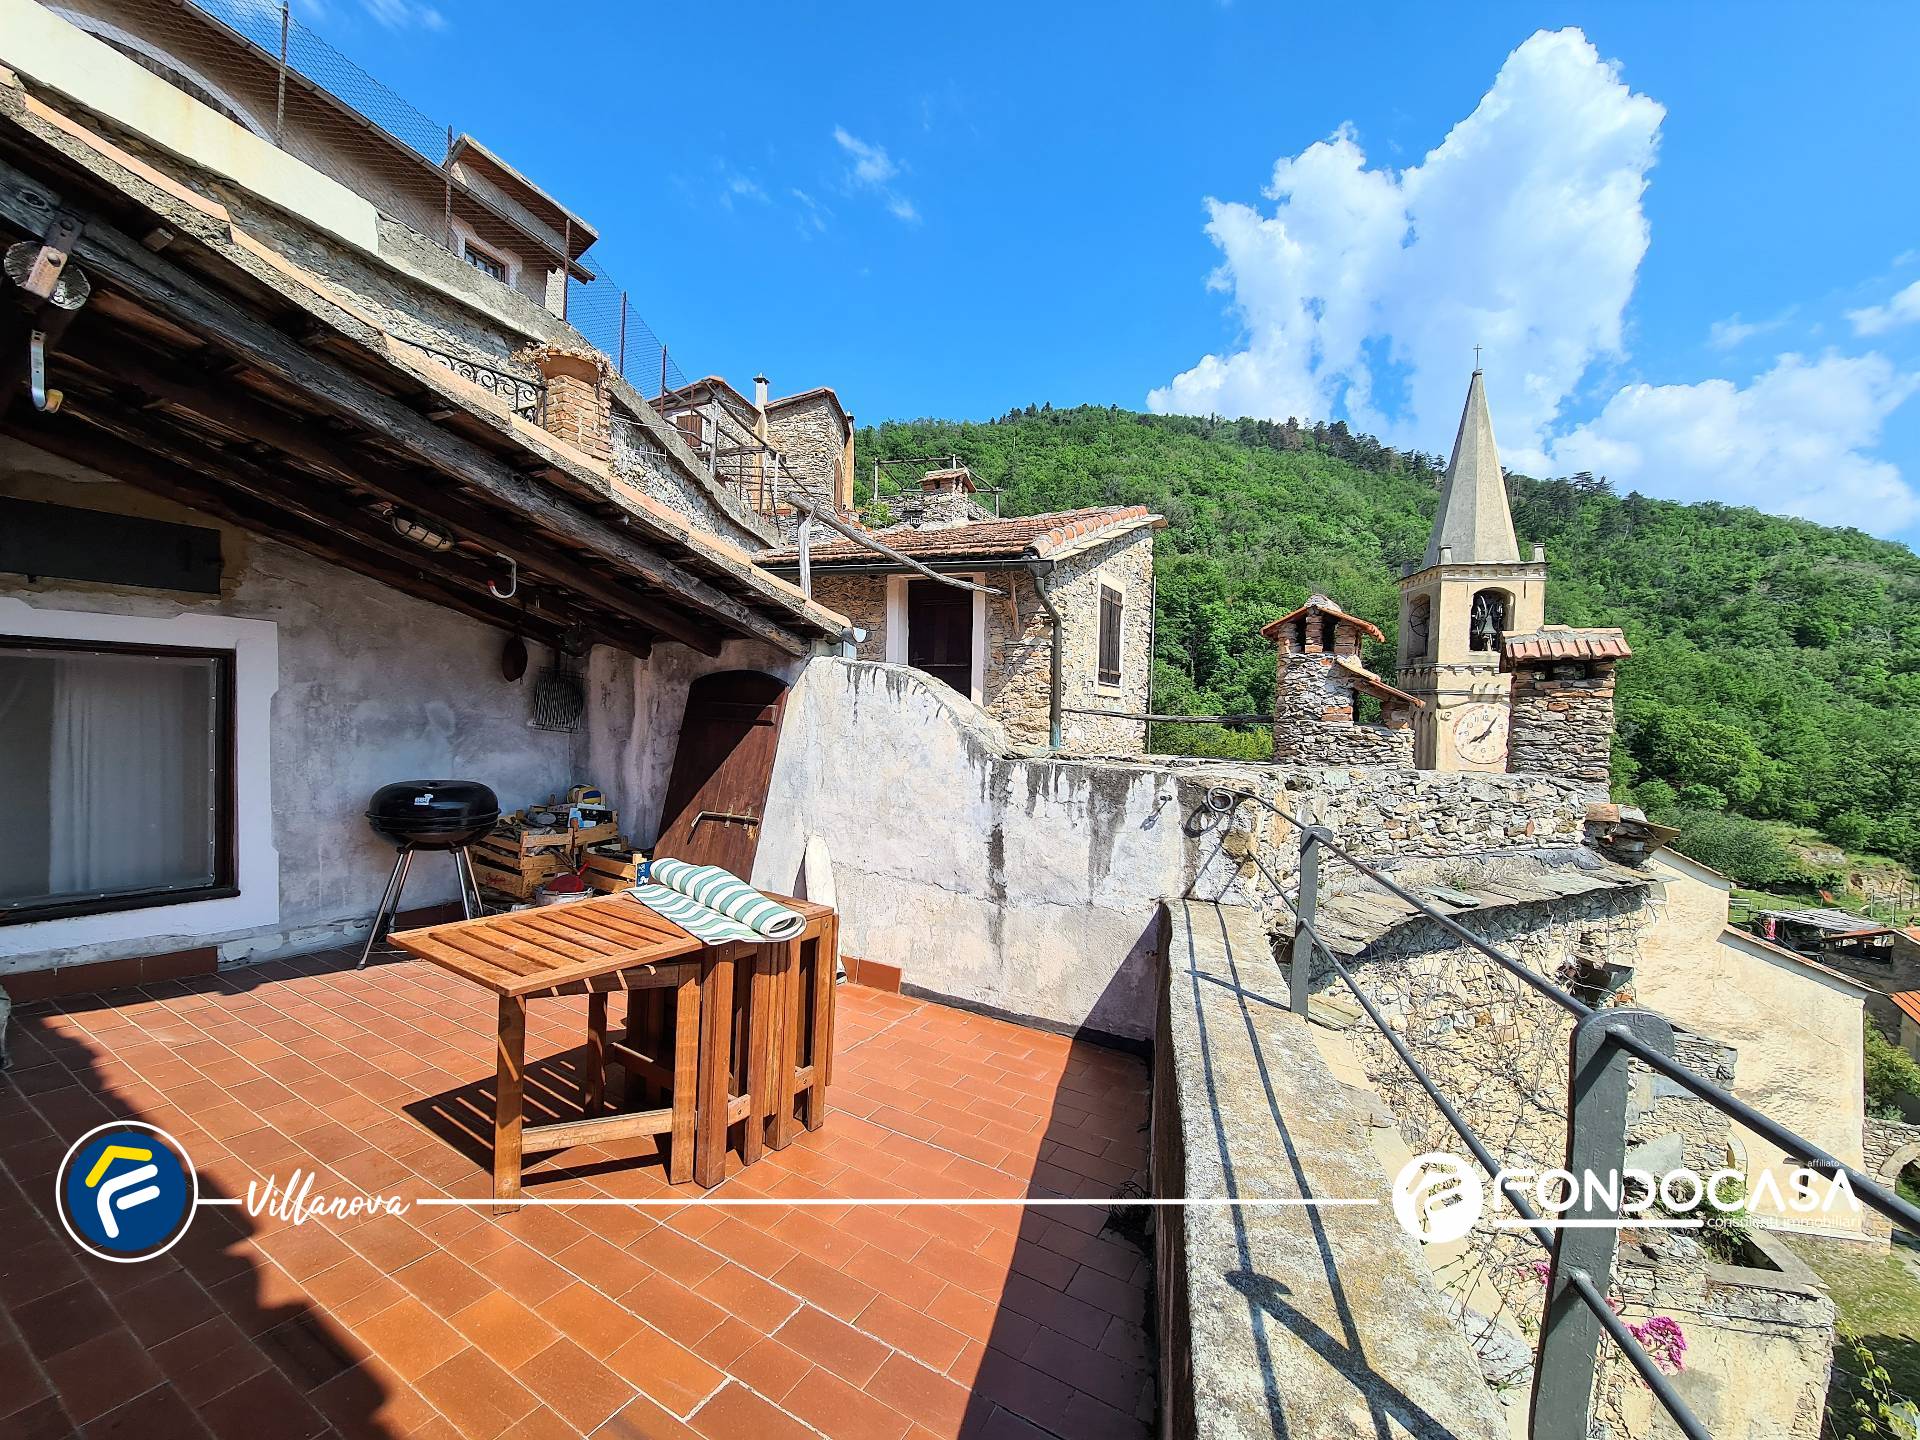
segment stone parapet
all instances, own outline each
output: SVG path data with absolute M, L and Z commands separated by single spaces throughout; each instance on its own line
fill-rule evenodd
M 1161 1209 L 1155 1231 L 1163 1435 L 1183 1440 L 1240 1440 L 1284 1434 L 1292 1440 L 1335 1440 L 1363 1434 L 1378 1440 L 1500 1440 L 1509 1428 L 1417 1247 L 1384 1204 L 1310 1210 L 1200 1206 Z M 1385 1197 L 1389 1184 L 1370 1139 L 1367 1106 L 1326 1066 L 1305 1018 L 1290 1014 L 1259 917 L 1249 909 L 1177 900 L 1161 907 L 1151 1155 L 1154 1192 L 1168 1198 Z

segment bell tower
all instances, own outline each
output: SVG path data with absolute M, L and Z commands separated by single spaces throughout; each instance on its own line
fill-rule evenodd
M 1545 547 L 1533 545 L 1530 560 L 1520 559 L 1480 369 L 1474 370 L 1424 560 L 1402 571 L 1397 666 L 1399 686 L 1424 703 L 1415 715 L 1415 764 L 1424 770 L 1505 770 L 1510 676 L 1501 672 L 1501 635 L 1538 629 L 1544 621 Z

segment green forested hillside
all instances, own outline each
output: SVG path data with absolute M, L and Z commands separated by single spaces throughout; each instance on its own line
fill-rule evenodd
M 1920 864 L 1920 559 L 1905 547 L 1848 531 L 1711 504 L 1685 505 L 1614 493 L 1589 477 L 1540 481 L 1514 475 L 1509 484 L 1518 536 L 1549 547 L 1548 621 L 1624 626 L 1636 655 L 1621 668 L 1616 789 L 1656 813 L 1718 811 L 1810 825 L 1840 845 Z M 868 500 L 872 461 L 958 454 L 1009 515 L 1100 504 L 1147 503 L 1171 522 L 1159 541 L 1154 708 L 1179 713 L 1265 712 L 1273 701 L 1274 653 L 1256 630 L 1318 588 L 1381 625 L 1390 640 L 1367 660 L 1390 676 L 1400 565 L 1421 558 L 1436 501 L 1438 457 L 1397 453 L 1344 428 L 1040 407 L 988 423 L 890 422 L 857 437 L 862 501 Z M 1261 741 L 1181 728 L 1190 743 L 1244 747 Z M 881 498 L 918 478 L 913 466 L 885 470 Z M 1764 882 L 1764 856 L 1741 877 Z

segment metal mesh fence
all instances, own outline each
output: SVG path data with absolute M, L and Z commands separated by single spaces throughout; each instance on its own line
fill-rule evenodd
M 459 254 L 454 200 L 532 232 L 559 256 L 567 237 L 497 189 L 478 191 L 453 175 L 450 157 L 456 130 L 434 120 L 289 13 L 283 0 L 79 0 L 42 0 L 68 19 L 287 152 L 336 179 L 436 245 Z M 564 318 L 607 356 L 638 390 L 650 396 L 685 384 L 685 376 L 658 336 L 637 313 L 628 295 L 596 254 L 581 260 L 594 279 L 568 278 Z M 536 275 L 514 276 L 508 281 L 541 303 L 549 303 Z

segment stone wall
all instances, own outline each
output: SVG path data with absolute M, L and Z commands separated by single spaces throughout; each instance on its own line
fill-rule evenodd
M 832 502 L 838 504 L 846 431 L 835 403 L 823 394 L 791 404 L 770 408 L 767 416 L 770 442 L 779 451 L 800 482 Z
M 1896 1188 L 1902 1169 L 1920 1159 L 1920 1125 L 1868 1116 L 1863 1127 L 1864 1155 L 1863 1171 L 1890 1190 Z M 1884 1242 L 1891 1239 L 1892 1223 L 1877 1210 L 1866 1208 L 1861 1229 L 1870 1237 Z
M 1730 1164 L 1729 1142 L 1733 1127 L 1730 1118 L 1716 1107 L 1703 1103 L 1686 1088 L 1662 1074 L 1646 1071 L 1636 1090 L 1628 1127 L 1629 1163 L 1660 1173 L 1684 1166 L 1704 1176 Z M 1704 1036 L 1676 1029 L 1674 1035 L 1674 1057 L 1697 1073 L 1730 1092 L 1735 1085 L 1738 1056 L 1733 1048 Z
M 1429 773 L 1396 769 L 1316 769 L 1173 760 L 1105 761 L 1020 753 L 1000 726 L 938 681 L 905 668 L 817 657 L 806 665 L 789 699 L 754 879 L 773 890 L 795 884 L 808 836 L 819 835 L 831 854 L 847 953 L 900 967 L 909 987 L 1054 1025 L 1142 1038 L 1152 1026 L 1151 931 L 1161 897 L 1191 895 L 1278 910 L 1271 886 L 1292 884 L 1299 839 L 1286 822 L 1246 804 L 1225 818 L 1207 809 L 1207 791 L 1216 784 L 1258 793 L 1283 809 L 1332 828 L 1344 845 L 1376 858 L 1518 852 L 1577 845 L 1585 811 L 1574 787 L 1542 777 Z
M 1605 797 L 1609 782 L 1611 741 L 1614 731 L 1614 665 L 1605 661 L 1566 661 L 1550 664 L 1515 664 L 1510 695 L 1507 767 L 1513 773 L 1544 773 L 1579 779 Z
M 1756 1231 L 1740 1264 L 1709 1260 L 1690 1236 L 1677 1232 L 1643 1232 L 1641 1244 L 1623 1245 L 1614 1268 L 1613 1291 L 1621 1300 L 1620 1314 L 1632 1324 L 1658 1314 L 1677 1321 L 1687 1340 L 1683 1369 L 1669 1377 L 1679 1395 L 1712 1436 L 1764 1436 L 1771 1440 L 1819 1440 L 1831 1368 L 1836 1309 L 1815 1275 L 1780 1244 Z M 1607 1353 L 1594 1432 L 1611 1440 L 1668 1440 L 1683 1433 L 1621 1357 L 1603 1342 Z
M 856 642 L 857 659 L 883 662 L 886 656 L 887 583 L 885 575 L 840 575 L 827 572 L 815 572 L 812 583 L 812 599 L 846 617 L 854 626 L 866 632 L 865 639 Z

